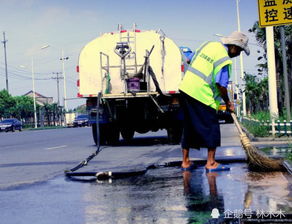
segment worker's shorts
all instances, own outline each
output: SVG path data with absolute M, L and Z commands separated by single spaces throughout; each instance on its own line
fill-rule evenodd
M 183 111 L 184 116 L 183 123 L 183 131 L 181 143 L 183 149 L 194 148 L 198 149 L 201 148 L 215 148 L 221 145 L 221 139 L 220 128 L 217 114 L 216 110 L 200 102 L 181 91 L 181 97 L 180 101 Z

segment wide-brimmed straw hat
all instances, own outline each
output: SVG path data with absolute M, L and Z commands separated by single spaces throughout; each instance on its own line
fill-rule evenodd
M 250 50 L 248 46 L 248 40 L 249 40 L 247 36 L 243 33 L 238 31 L 234 31 L 231 35 L 226 37 L 222 37 L 221 40 L 223 44 L 234 45 L 239 47 L 243 49 L 248 56 L 250 54 Z

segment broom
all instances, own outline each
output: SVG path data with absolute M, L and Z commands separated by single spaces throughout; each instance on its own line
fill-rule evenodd
M 235 114 L 232 111 L 231 115 L 237 128 L 240 135 L 240 139 L 244 150 L 247 156 L 249 168 L 252 170 L 257 171 L 280 171 L 285 170 L 282 159 L 273 159 L 268 157 L 262 153 L 260 153 L 256 147 L 251 144 L 249 139 L 242 129 Z

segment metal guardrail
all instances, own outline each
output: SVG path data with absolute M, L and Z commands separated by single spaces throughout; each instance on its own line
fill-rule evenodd
M 292 136 L 292 120 L 288 121 L 284 120 L 282 121 L 278 120 L 270 121 L 271 120 L 262 121 L 250 118 L 245 117 L 241 119 L 249 122 L 253 122 L 258 125 L 265 126 L 269 128 L 268 132 L 272 134 L 281 135 Z

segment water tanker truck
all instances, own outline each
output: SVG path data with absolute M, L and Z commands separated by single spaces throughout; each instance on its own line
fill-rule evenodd
M 120 133 L 124 140 L 129 141 L 133 138 L 135 132 L 144 133 L 151 131 L 157 131 L 161 129 L 166 129 L 168 134 L 168 139 L 170 143 L 179 143 L 182 131 L 181 122 L 181 114 L 179 106 L 179 96 L 178 87 L 183 75 L 182 55 L 179 47 L 161 31 L 142 31 L 135 28 L 127 31 L 120 27 L 117 32 L 106 33 L 88 43 L 81 51 L 79 57 L 79 62 L 77 69 L 79 76 L 78 84 L 79 90 L 78 96 L 87 99 L 86 103 L 92 129 L 93 138 L 96 144 L 98 140 L 103 144 L 114 144 L 119 141 Z M 96 121 L 99 125 L 99 140 L 97 137 Z

